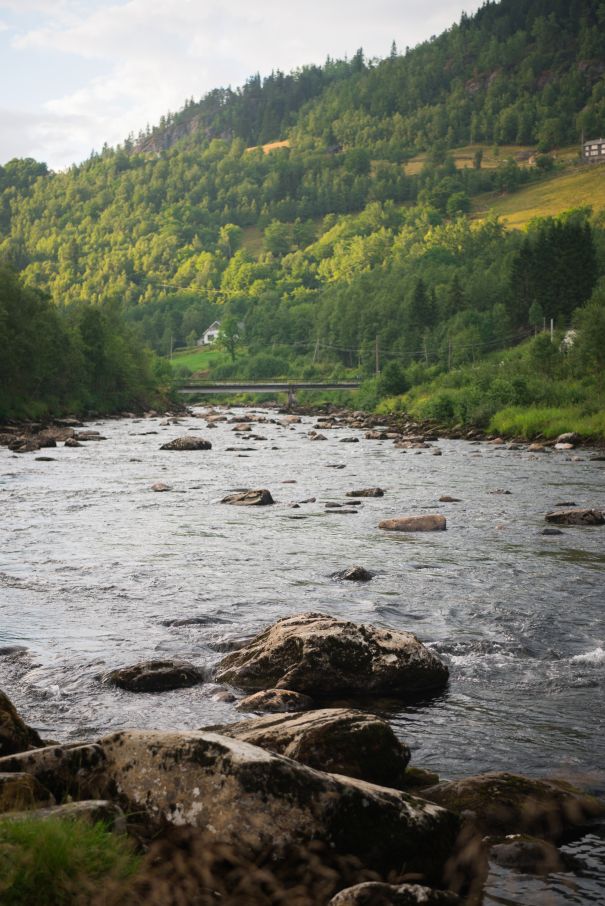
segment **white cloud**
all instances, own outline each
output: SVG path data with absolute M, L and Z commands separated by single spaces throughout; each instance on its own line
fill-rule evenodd
M 286 71 L 308 62 L 321 63 L 327 55 L 338 57 L 353 53 L 362 44 L 369 56 L 387 55 L 393 37 L 400 47 L 411 45 L 449 26 L 458 17 L 464 4 L 447 0 L 375 0 L 370 8 L 365 0 L 309 0 L 295 9 L 283 0 L 230 0 L 229 4 L 213 0 L 11 0 L 0 0 L 0 8 L 38 13 L 34 28 L 31 17 L 12 39 L 13 53 L 52 54 L 69 59 L 95 60 L 100 66 L 103 74 L 78 84 L 60 96 L 45 98 L 41 116 L 51 135 L 66 129 L 64 141 L 49 143 L 45 157 L 55 166 L 71 162 L 106 141 L 112 144 L 156 121 L 166 111 L 179 109 L 188 96 L 198 97 L 216 86 L 239 83 L 256 71 L 266 74 L 276 67 Z M 477 9 L 480 0 L 472 0 L 465 7 Z

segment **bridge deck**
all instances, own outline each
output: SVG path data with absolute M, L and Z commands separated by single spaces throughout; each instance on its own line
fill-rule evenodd
M 248 392 L 279 392 L 292 393 L 298 390 L 354 390 L 360 386 L 361 381 L 327 381 L 322 382 L 304 381 L 296 381 L 224 381 L 216 382 L 206 381 L 188 382 L 178 389 L 180 393 L 190 394 Z

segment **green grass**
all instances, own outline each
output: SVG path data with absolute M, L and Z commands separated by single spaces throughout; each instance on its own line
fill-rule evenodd
M 78 902 L 88 902 L 87 893 L 91 896 L 104 884 L 111 881 L 122 881 L 132 876 L 139 866 L 139 858 L 134 854 L 131 842 L 125 837 L 111 833 L 100 823 L 93 825 L 83 821 L 50 819 L 42 820 L 0 820 L 0 902 L 6 906 L 64 906 Z
M 191 347 L 181 352 L 175 353 L 170 361 L 171 366 L 175 369 L 181 367 L 185 367 L 189 369 L 193 372 L 201 371 L 202 372 L 206 371 L 213 367 L 224 364 L 230 361 L 230 357 L 228 353 L 223 350 L 214 347 L 202 348 Z
M 504 145 L 499 147 L 495 155 L 493 145 L 475 144 L 450 150 L 455 162 L 456 169 L 473 168 L 475 153 L 479 150 L 483 150 L 482 169 L 495 169 L 506 159 L 512 157 L 522 166 L 528 166 L 529 156 L 535 153 L 535 148 L 530 146 Z M 424 152 L 410 159 L 405 166 L 406 175 L 415 175 L 420 173 L 430 156 L 428 152 Z
M 523 188 L 509 195 L 499 196 L 494 194 L 479 196 L 474 201 L 474 211 L 477 216 L 484 216 L 488 213 L 496 214 L 512 228 L 522 229 L 532 220 L 538 217 L 555 216 L 567 210 L 584 206 L 591 206 L 596 213 L 605 209 L 605 166 L 600 164 L 579 166 L 556 174 L 549 178 Z
M 496 413 L 490 421 L 489 429 L 492 433 L 517 436 L 532 439 L 540 436 L 547 439 L 552 439 L 565 432 L 574 432 L 587 439 L 605 439 L 605 412 L 586 414 L 581 407 L 516 407 L 506 408 Z

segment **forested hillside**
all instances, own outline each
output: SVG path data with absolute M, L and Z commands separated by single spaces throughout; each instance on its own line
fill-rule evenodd
M 365 59 L 361 49 L 351 59 L 250 80 L 240 90 L 218 89 L 166 118 L 156 127 L 59 174 L 32 160 L 12 161 L 0 170 L 0 259 L 19 272 L 25 286 L 47 293 L 57 306 L 110 306 L 122 312 L 140 339 L 162 354 L 193 342 L 214 319 L 232 317 L 243 326 L 241 342 L 246 354 L 221 367 L 223 376 L 246 370 L 252 376 L 349 369 L 371 374 L 378 348 L 383 362 L 399 369 L 392 391 L 519 341 L 552 320 L 559 329 L 570 327 L 576 310 L 590 299 L 605 268 L 603 219 L 597 210 L 582 209 L 531 224 L 526 235 L 510 230 L 487 214 L 473 220 L 476 198 L 506 197 L 580 163 L 565 146 L 579 146 L 580 135 L 605 134 L 605 0 L 506 0 L 489 4 L 430 41 L 380 61 Z M 473 143 L 469 165 L 457 164 L 451 149 Z M 260 144 L 287 139 L 288 143 L 266 154 Z M 595 183 L 605 178 L 603 167 L 596 166 Z M 422 166 L 407 164 L 423 151 Z

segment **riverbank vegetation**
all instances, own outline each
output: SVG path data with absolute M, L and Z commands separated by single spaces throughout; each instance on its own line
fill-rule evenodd
M 25 286 L 20 278 L 8 268 L 0 269 L 0 421 L 9 418 L 38 418 L 69 413 L 78 414 L 91 410 L 107 413 L 148 405 L 155 397 L 162 382 L 168 384 L 168 366 L 143 347 L 132 329 L 125 324 L 116 306 L 97 307 L 77 305 L 62 310 L 51 303 L 41 292 Z

